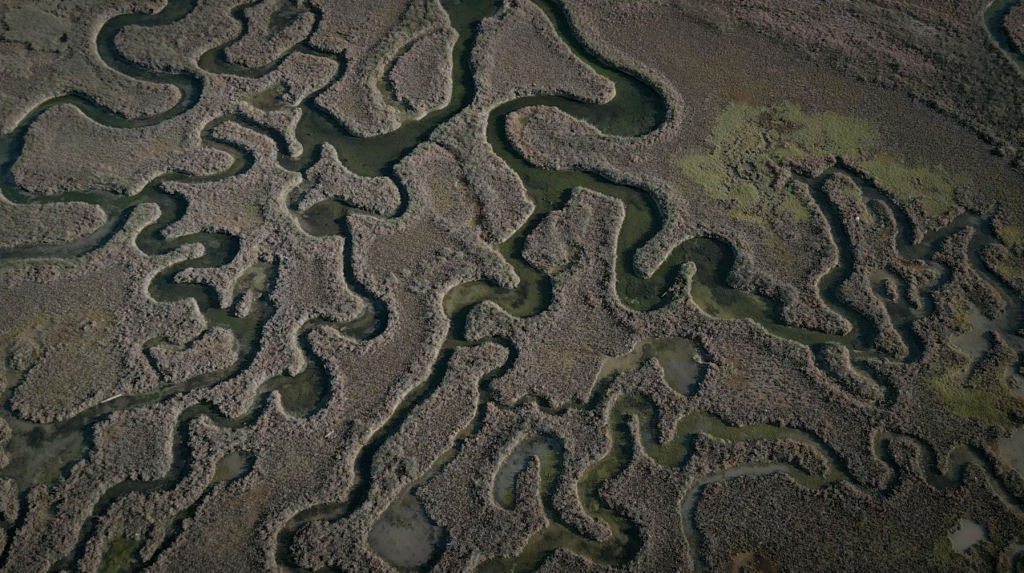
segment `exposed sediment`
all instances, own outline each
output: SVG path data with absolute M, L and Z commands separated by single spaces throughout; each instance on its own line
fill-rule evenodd
M 899 2 L 867 2 L 848 14 L 832 11 L 810 0 L 699 2 L 676 5 L 618 5 L 608 0 L 571 0 L 568 4 L 576 28 L 600 45 L 602 51 L 633 57 L 645 48 L 681 32 L 674 23 L 687 18 L 717 31 L 716 42 L 732 42 L 738 37 L 760 36 L 763 45 L 784 48 L 789 54 L 840 74 L 873 83 L 891 93 L 908 94 L 974 129 L 983 138 L 1005 148 L 1011 159 L 1019 153 L 1024 117 L 1022 110 L 1021 79 L 1013 64 L 993 41 L 980 15 L 991 3 L 984 0 L 961 2 L 906 0 Z M 649 32 L 645 36 L 617 37 L 624 21 L 635 27 L 646 22 Z M 665 61 L 659 54 L 645 58 L 652 67 Z

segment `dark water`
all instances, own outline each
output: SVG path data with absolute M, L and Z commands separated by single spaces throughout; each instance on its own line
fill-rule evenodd
M 984 25 L 995 42 L 1004 53 L 1019 69 L 1024 70 L 1024 55 L 1014 48 L 1006 31 L 1003 26 L 1006 16 L 1012 8 L 1020 4 L 1020 0 L 993 0 L 984 11 L 983 16 Z

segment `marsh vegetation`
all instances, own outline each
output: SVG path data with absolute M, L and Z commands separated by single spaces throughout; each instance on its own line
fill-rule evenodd
M 858 47 L 856 26 L 823 39 L 813 6 L 790 0 L 800 34 L 780 25 L 777 4 L 668 7 L 594 0 L 427 0 L 378 2 L 173 0 L 99 4 L 83 1 L 0 5 L 0 77 L 20 78 L 0 88 L 0 402 L 0 571 L 464 571 L 1011 570 L 1024 543 L 1024 393 L 1021 374 L 1024 237 L 1016 119 L 1009 111 L 1023 92 L 1013 3 L 998 0 L 943 21 L 922 7 L 897 12 L 864 0 L 863 24 L 938 52 L 908 21 L 946 38 L 945 54 L 962 55 L 982 36 L 998 54 L 919 61 L 903 48 Z M 867 76 L 872 58 L 905 72 L 867 87 L 843 74 Z M 999 60 L 1012 71 L 987 100 L 977 98 L 978 78 L 990 78 Z M 750 68 L 759 49 L 789 81 L 769 81 Z M 905 142 L 945 134 L 965 151 L 921 149 Z M 819 51 L 850 65 L 825 72 L 800 58 Z M 756 35 L 788 40 L 786 49 L 746 43 Z M 932 110 L 884 90 L 895 86 L 932 103 Z M 952 110 L 945 91 L 961 89 L 964 104 Z M 702 33 L 729 49 L 709 55 Z

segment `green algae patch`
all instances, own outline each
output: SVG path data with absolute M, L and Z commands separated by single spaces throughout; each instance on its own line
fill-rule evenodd
M 783 201 L 782 208 L 784 212 L 790 213 L 797 222 L 801 223 L 809 221 L 811 217 L 811 213 L 805 204 L 798 199 L 795 195 L 787 195 Z
M 134 561 L 133 555 L 135 551 L 142 543 L 137 540 L 123 537 L 114 540 L 111 544 L 98 570 L 101 573 L 118 573 L 128 570 Z
M 1007 259 L 996 264 L 996 269 L 999 274 L 1013 280 L 1024 280 L 1024 265 L 1022 265 L 1019 259 L 1014 258 L 1012 259 Z
M 916 167 L 907 167 L 898 157 L 882 152 L 861 164 L 862 169 L 878 179 L 882 188 L 900 204 L 919 199 L 923 202 L 923 207 L 926 212 L 937 217 L 945 216 L 956 207 L 955 191 L 970 182 L 964 174 L 951 174 L 940 166 L 934 168 Z
M 731 202 L 729 213 L 731 217 L 747 220 L 768 227 L 771 221 L 786 217 L 798 223 L 809 221 L 811 216 L 808 206 L 784 184 L 788 177 L 781 175 L 779 165 L 790 159 L 840 156 L 867 157 L 874 147 L 878 135 L 870 123 L 828 112 L 820 114 L 805 114 L 796 105 L 786 104 L 774 107 L 754 107 L 734 102 L 718 117 L 712 132 L 714 151 L 710 154 L 689 154 L 679 160 L 679 166 L 687 177 L 700 184 L 709 198 Z
M 765 167 L 766 160 L 781 161 L 806 157 L 823 157 L 845 155 L 865 158 L 874 150 L 877 134 L 872 125 L 865 121 L 828 112 L 814 115 L 803 113 L 796 105 L 784 104 L 774 107 L 754 107 L 734 102 L 718 117 L 712 132 L 712 140 L 715 150 L 709 155 L 693 154 L 684 157 L 679 163 L 686 173 L 705 186 L 709 193 L 733 196 L 731 189 L 737 176 L 745 175 L 756 181 L 763 179 L 770 182 L 774 174 Z
M 640 395 L 626 395 L 619 399 L 612 411 L 612 419 L 619 421 L 613 437 L 613 443 L 622 444 L 618 451 L 629 452 L 630 456 L 626 456 L 618 460 L 616 475 L 627 466 L 632 454 L 632 438 L 629 433 L 627 420 L 629 416 L 636 416 L 643 435 L 643 447 L 649 457 L 663 467 L 668 468 L 680 466 L 690 452 L 685 441 L 686 433 L 677 433 L 673 440 L 662 443 L 655 440 L 655 420 L 658 414 L 654 405 L 648 398 Z
M 622 563 L 620 544 L 604 543 L 597 542 L 581 537 L 565 526 L 558 523 L 553 523 L 532 537 L 520 554 L 516 558 L 497 559 L 483 563 L 476 571 L 480 573 L 494 573 L 516 571 L 532 571 L 537 569 L 546 558 L 559 549 L 590 557 L 599 563 Z
M 285 86 L 279 83 L 277 83 L 264 90 L 247 97 L 246 99 L 256 107 L 263 109 L 276 109 L 282 106 L 279 98 L 287 92 Z
M 864 156 L 873 150 L 878 134 L 869 122 L 828 112 L 820 114 L 805 114 L 795 104 L 786 103 L 772 107 L 755 107 L 734 102 L 719 117 L 713 129 L 712 137 L 716 150 L 715 154 L 725 160 L 727 164 L 738 165 L 737 159 L 752 160 L 770 158 L 776 160 L 814 156 L 849 155 Z
M 1004 225 L 996 228 L 996 235 L 1004 244 L 1015 252 L 1019 254 L 1024 246 L 1024 227 L 1015 225 Z
M 992 426 L 999 426 L 1010 429 L 1014 427 L 1012 418 L 1024 411 L 1024 404 L 1012 394 L 1005 380 L 1006 369 L 1012 365 L 1012 359 L 996 359 L 987 369 L 982 363 L 968 379 L 967 374 L 970 367 L 968 362 L 951 365 L 935 376 L 926 379 L 926 383 L 935 393 L 939 400 L 963 418 L 973 418 Z
M 540 463 L 541 490 L 543 494 L 549 497 L 553 494 L 556 480 L 561 470 L 562 445 L 556 439 L 543 435 L 539 435 L 523 440 L 508 457 L 496 476 L 495 481 L 495 499 L 504 507 L 511 510 L 515 502 L 515 485 L 520 475 L 527 467 L 530 459 L 535 456 Z
M 953 550 L 952 543 L 947 535 L 946 537 L 942 537 L 937 540 L 933 549 L 932 555 L 936 563 L 941 564 L 948 564 L 952 563 L 953 555 Z
M 329 390 L 329 384 L 323 371 L 315 362 L 309 362 L 302 372 L 294 376 L 283 375 L 272 378 L 263 384 L 261 391 L 278 391 L 281 395 L 282 404 L 286 411 L 297 417 L 305 417 L 316 411 L 326 401 Z
M 700 184 L 709 198 L 731 202 L 730 216 L 759 222 L 763 225 L 787 214 L 798 222 L 809 220 L 809 212 L 804 204 L 781 184 L 779 166 L 792 159 L 843 157 L 859 161 L 858 168 L 877 179 L 884 190 L 902 205 L 920 199 L 927 213 L 939 217 L 949 214 L 956 206 L 955 191 L 971 182 L 965 175 L 947 172 L 943 167 L 909 167 L 901 158 L 878 150 L 878 133 L 870 122 L 829 112 L 808 115 L 790 102 L 772 107 L 756 107 L 734 102 L 716 119 L 711 138 L 714 149 L 711 154 L 690 154 L 679 159 L 679 166 L 687 177 Z

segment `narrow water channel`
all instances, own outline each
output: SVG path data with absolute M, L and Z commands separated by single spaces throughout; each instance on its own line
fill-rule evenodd
M 1024 56 L 1014 47 L 1004 26 L 1005 19 L 1010 10 L 1019 5 L 1021 0 L 993 0 L 984 11 L 982 15 L 983 24 L 993 40 L 1011 62 L 1015 64 L 1020 72 L 1024 73 Z

